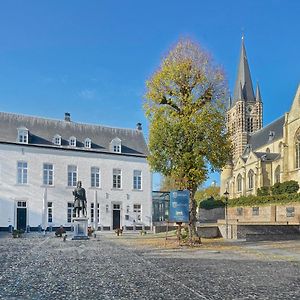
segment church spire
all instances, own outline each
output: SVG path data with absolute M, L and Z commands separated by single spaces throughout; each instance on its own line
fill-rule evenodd
M 244 36 L 242 36 L 241 52 L 236 81 L 234 91 L 233 98 L 233 102 L 235 102 L 239 100 L 251 101 L 255 101 L 255 97 L 254 95 L 252 82 L 247 58 L 246 51 L 244 43 Z M 240 92 L 241 87 L 242 89 L 242 96 L 244 97 L 241 97 Z
M 256 98 L 256 102 L 262 102 L 262 100 L 260 90 L 259 85 L 257 82 L 256 92 L 256 96 L 255 94 Z

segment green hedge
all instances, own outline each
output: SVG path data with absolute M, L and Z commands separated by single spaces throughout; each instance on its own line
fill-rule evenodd
M 260 196 L 245 196 L 228 200 L 228 206 L 232 207 L 243 206 L 264 205 L 276 204 L 278 205 L 282 204 L 286 204 L 294 202 L 300 202 L 300 194 L 296 193 L 292 194 L 282 194 L 278 195 Z
M 224 201 L 217 199 L 215 199 L 212 197 L 201 201 L 199 205 L 200 208 L 203 209 L 208 209 L 206 210 L 222 207 L 226 206 L 225 205 Z

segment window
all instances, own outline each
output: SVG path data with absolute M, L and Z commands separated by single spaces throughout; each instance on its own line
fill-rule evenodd
M 295 215 L 295 208 L 293 207 L 287 207 L 286 210 L 286 217 L 294 217 Z
M 133 175 L 133 189 L 137 190 L 141 190 L 142 188 L 142 172 L 138 170 L 134 170 Z
M 18 207 L 26 207 L 27 205 L 26 206 L 26 201 L 18 201 L 17 204 Z
M 74 147 L 76 147 L 76 137 L 70 137 L 69 142 L 69 146 Z
M 277 166 L 275 170 L 274 176 L 275 182 L 276 183 L 280 183 L 280 166 Z
M 91 139 L 90 138 L 86 138 L 84 142 L 84 147 L 87 148 L 91 148 Z
M 266 150 L 266 153 L 270 153 L 270 149 L 268 147 Z
M 254 185 L 254 174 L 253 170 L 250 170 L 248 173 L 248 185 L 249 189 L 253 189 Z
M 93 203 L 90 204 L 90 209 L 91 223 L 95 222 L 97 220 L 94 220 L 95 214 L 95 208 L 94 210 L 95 204 Z M 97 218 L 99 224 L 100 208 L 99 203 L 97 203 Z
M 67 222 L 70 223 L 72 222 L 73 210 L 73 202 L 68 202 L 67 205 Z
M 121 170 L 119 169 L 113 169 L 113 188 L 120 189 L 121 189 Z
M 97 167 L 92 167 L 91 170 L 91 187 L 100 187 L 100 169 Z
M 52 186 L 53 184 L 53 164 L 43 164 L 43 183 L 44 185 L 48 185 Z
M 254 216 L 258 216 L 259 214 L 259 207 L 252 207 L 252 215 Z
M 243 208 L 239 207 L 236 209 L 236 212 L 237 216 L 242 216 L 243 214 Z
M 69 165 L 68 168 L 68 186 L 76 186 L 77 180 L 77 166 L 71 165 Z
M 28 167 L 27 162 L 18 162 L 17 165 L 17 183 L 20 184 L 27 184 L 28 182 Z
M 242 176 L 239 174 L 237 177 L 237 191 L 240 192 L 242 191 Z
M 141 204 L 134 204 L 133 207 L 133 212 L 134 212 L 136 216 L 136 220 L 139 221 L 141 221 Z
M 110 212 L 109 211 L 109 206 L 110 205 L 106 204 L 106 213 Z
M 116 138 L 112 140 L 111 143 L 111 150 L 112 152 L 121 153 L 121 140 L 118 138 Z
M 53 144 L 57 145 L 61 145 L 61 136 L 57 134 L 57 135 L 54 136 L 53 140 Z
M 296 158 L 295 163 L 296 161 L 295 166 L 296 168 L 300 168 L 300 134 L 298 133 L 296 137 L 295 150 Z
M 47 208 L 48 210 L 48 223 L 52 223 L 53 221 L 53 215 L 52 202 L 48 202 L 48 206 L 47 204 L 48 208 Z
M 28 129 L 24 127 L 20 128 L 18 128 L 18 136 L 17 141 L 20 143 L 28 144 Z

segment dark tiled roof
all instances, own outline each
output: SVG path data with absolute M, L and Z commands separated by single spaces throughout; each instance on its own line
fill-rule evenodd
M 248 144 L 250 144 L 251 145 L 253 150 L 255 150 L 259 148 L 283 137 L 283 127 L 285 120 L 285 116 L 283 116 L 278 119 L 274 121 L 260 130 L 251 135 L 249 138 Z M 269 140 L 270 131 L 274 133 L 273 139 Z
M 76 150 L 77 149 L 84 150 L 84 140 L 89 137 L 92 142 L 92 148 L 85 151 L 110 152 L 110 142 L 117 137 L 121 139 L 122 145 L 122 154 L 147 156 L 148 152 L 147 146 L 142 131 L 135 129 L 127 129 L 115 128 L 103 126 L 77 123 L 60 120 L 54 120 L 36 117 L 27 116 L 9 113 L 0 112 L 0 142 L 5 142 L 16 143 L 17 139 L 17 128 L 26 127 L 29 131 L 29 144 L 33 145 L 48 146 L 59 148 Z M 53 144 L 53 138 L 58 133 L 62 139 L 62 146 L 57 146 Z M 77 137 L 77 147 L 75 148 L 69 146 L 68 141 L 71 136 Z
M 258 152 L 254 152 L 256 156 L 264 161 L 273 161 L 279 158 L 280 156 L 280 154 L 278 153 L 274 153 Z

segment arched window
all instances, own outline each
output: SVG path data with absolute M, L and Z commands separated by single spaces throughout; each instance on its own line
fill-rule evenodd
M 19 127 L 21 128 L 18 128 L 18 133 L 17 142 L 21 143 L 28 144 L 28 139 L 29 141 L 28 134 L 29 136 L 28 132 L 29 132 L 27 128 L 23 127 Z
M 119 138 L 115 138 L 111 141 L 110 145 L 111 149 L 112 152 L 121 153 L 121 140 Z
M 300 134 L 299 129 L 296 135 L 295 142 L 295 166 L 296 168 L 300 168 Z
M 270 153 L 270 149 L 268 147 L 266 150 L 266 153 Z
M 253 189 L 254 185 L 254 174 L 253 170 L 250 170 L 248 173 L 248 187 L 249 189 Z
M 237 192 L 241 192 L 242 190 L 242 176 L 239 174 L 237 177 Z
M 280 165 L 276 167 L 274 175 L 275 183 L 280 183 Z

